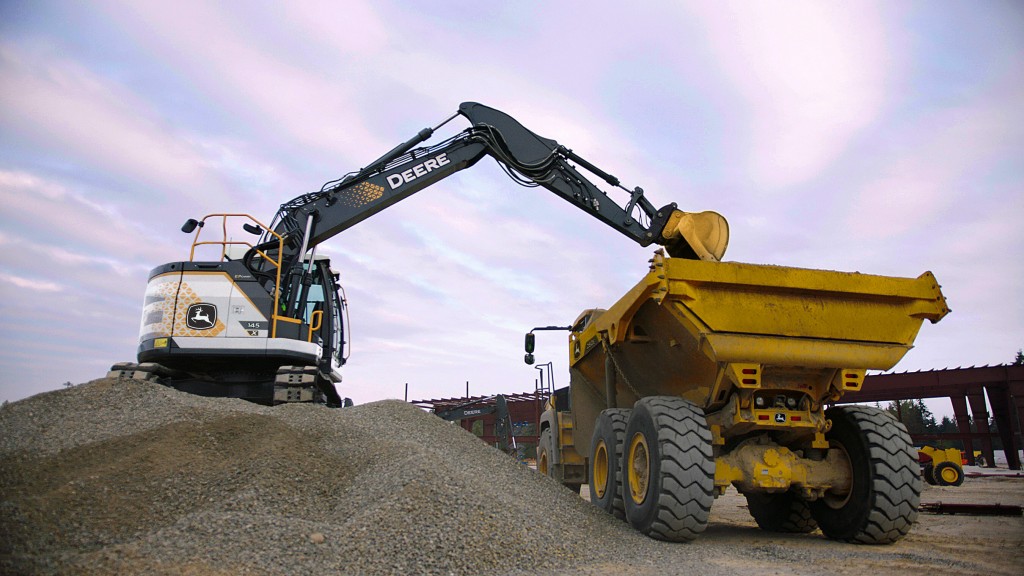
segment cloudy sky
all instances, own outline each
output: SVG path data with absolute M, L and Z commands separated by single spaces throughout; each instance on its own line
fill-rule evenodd
M 954 312 L 937 325 L 927 324 L 898 371 L 1005 363 L 1024 345 L 1024 226 L 1024 7 L 1018 2 L 493 2 L 331 1 L 265 2 L 2 0 L 0 15 L 0 399 L 12 400 L 103 376 L 112 362 L 133 359 L 147 272 L 158 264 L 187 258 L 190 239 L 178 230 L 184 220 L 214 212 L 246 212 L 268 221 L 279 204 L 353 170 L 454 112 L 462 101 L 478 101 L 505 111 L 542 136 L 556 139 L 631 186 L 642 186 L 654 204 L 721 212 L 732 224 L 728 260 L 906 276 L 934 271 Z M 387 397 L 426 398 L 475 394 L 532 390 L 537 371 L 522 363 L 522 334 L 533 326 L 570 323 L 583 308 L 609 305 L 643 276 L 651 253 L 543 190 L 518 187 L 489 158 L 336 237 L 323 247 L 341 273 L 351 306 L 353 348 L 342 392 L 359 403 Z M 538 359 L 555 362 L 556 384 L 567 384 L 564 333 L 546 333 L 538 341 Z M 467 127 L 459 118 L 448 134 Z

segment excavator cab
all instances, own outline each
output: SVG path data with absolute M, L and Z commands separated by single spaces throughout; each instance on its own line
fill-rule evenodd
M 139 341 L 138 364 L 112 367 L 112 374 L 159 380 L 173 387 L 199 395 L 237 397 L 264 404 L 318 400 L 331 405 L 342 404 L 333 385 L 341 380 L 339 369 L 344 362 L 346 304 L 338 278 L 326 257 L 312 256 L 291 266 L 291 270 L 282 270 L 283 238 L 278 237 L 276 248 L 232 239 L 240 221 L 265 233 L 271 229 L 245 214 L 217 214 L 186 222 L 182 230 L 195 233 L 189 261 L 167 263 L 151 272 L 146 294 Z M 213 251 L 217 259 L 201 260 L 196 256 Z M 223 233 L 220 238 L 212 239 L 212 234 L 201 235 L 204 230 Z M 286 282 L 297 269 L 299 273 L 298 282 Z

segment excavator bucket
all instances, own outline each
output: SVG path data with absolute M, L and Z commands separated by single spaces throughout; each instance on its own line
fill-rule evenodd
M 726 219 L 716 212 L 708 211 L 693 213 L 676 210 L 670 217 L 663 230 L 662 234 L 667 241 L 666 246 L 669 256 L 719 262 L 727 249 L 729 237 L 729 228 Z

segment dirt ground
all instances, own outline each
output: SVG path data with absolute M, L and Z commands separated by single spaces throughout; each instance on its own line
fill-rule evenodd
M 707 564 L 740 574 L 840 574 L 844 575 L 919 574 L 955 574 L 1018 575 L 1024 573 L 1024 516 L 1010 517 L 922 514 L 910 534 L 898 543 L 887 546 L 867 546 L 839 543 L 825 539 L 818 530 L 808 535 L 775 534 L 760 531 L 750 516 L 743 496 L 731 489 L 714 502 L 708 530 L 695 542 L 710 552 Z M 968 477 L 961 487 L 940 487 L 924 485 L 921 503 L 999 504 L 1024 506 L 1024 477 Z M 674 545 L 665 545 L 665 555 L 656 559 L 654 565 L 644 567 L 640 558 L 615 566 L 605 566 L 584 573 L 631 573 L 645 575 L 684 573 L 672 554 Z

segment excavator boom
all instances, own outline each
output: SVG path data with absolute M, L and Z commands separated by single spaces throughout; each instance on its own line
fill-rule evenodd
M 307 241 L 295 244 L 309 249 L 419 191 L 478 162 L 485 155 L 491 155 L 515 181 L 527 186 L 541 186 L 617 230 L 642 246 L 654 243 L 665 245 L 670 255 L 686 258 L 720 260 L 727 244 L 727 223 L 716 213 L 686 213 L 679 210 L 674 202 L 656 210 L 639 187 L 630 190 L 620 185 L 619 179 L 605 172 L 554 140 L 539 136 L 505 113 L 478 103 L 466 102 L 457 111 L 473 125 L 455 136 L 432 147 L 415 148 L 454 116 L 434 128 L 427 128 L 359 171 L 326 185 L 318 192 L 300 196 L 282 206 L 275 221 L 275 232 L 296 239 L 305 237 Z M 622 206 L 591 182 L 573 162 L 610 185 L 620 188 L 629 194 L 629 202 Z M 683 233 L 686 226 L 697 229 L 714 229 L 713 234 Z

